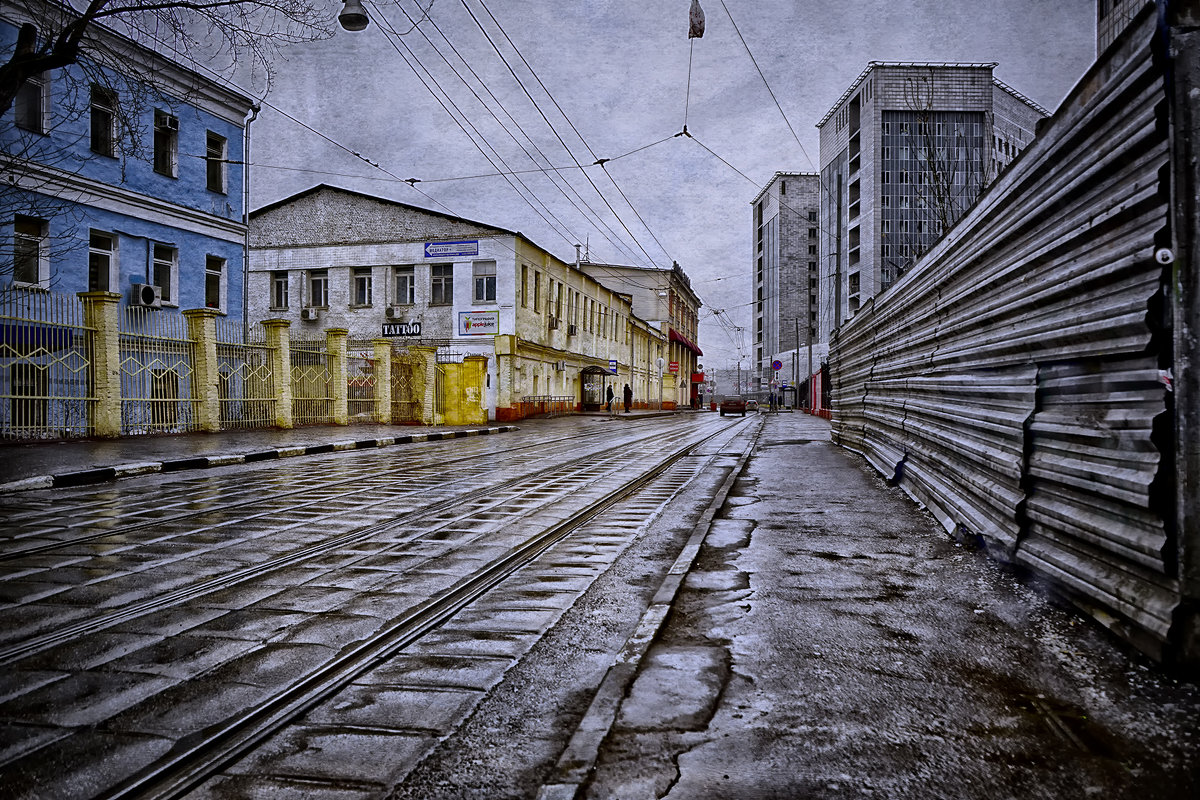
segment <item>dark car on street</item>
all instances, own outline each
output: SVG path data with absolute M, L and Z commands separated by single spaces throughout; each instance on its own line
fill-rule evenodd
M 736 413 L 744 417 L 746 412 L 746 398 L 738 396 L 725 397 L 721 402 L 719 408 L 721 416 L 725 416 L 727 413 L 732 414 Z

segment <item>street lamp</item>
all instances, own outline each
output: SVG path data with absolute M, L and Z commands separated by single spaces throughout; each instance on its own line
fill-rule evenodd
M 359 0 L 344 0 L 344 9 L 339 15 L 338 19 L 342 27 L 348 31 L 360 31 L 366 28 L 369 23 L 369 18 L 365 9 Z

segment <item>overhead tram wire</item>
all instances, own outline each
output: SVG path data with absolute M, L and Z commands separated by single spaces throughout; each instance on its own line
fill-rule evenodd
M 414 179 L 402 179 L 393 172 L 330 136 L 320 131 L 270 102 L 264 98 L 257 98 L 258 103 L 271 109 L 285 118 L 388 176 L 397 183 L 405 183 L 414 191 L 426 198 L 431 205 L 439 207 L 452 216 L 461 216 L 441 201 L 416 186 Z M 170 43 L 160 39 L 146 31 L 134 28 L 149 40 L 171 52 L 182 61 L 188 60 L 196 71 L 207 73 L 213 80 L 234 86 L 249 97 L 249 92 L 239 87 L 211 68 L 192 59 Z M 489 238 L 518 255 L 517 249 L 495 237 L 484 237 Z M 499 171 L 496 175 L 504 175 Z M 568 239 L 568 244 L 574 245 Z
M 727 15 L 738 37 L 755 67 L 767 90 L 793 136 L 809 164 L 816 170 L 816 166 L 796 133 L 792 125 L 754 56 L 724 0 L 720 0 L 721 4 Z
M 616 159 L 603 159 L 599 158 L 550 91 L 538 74 L 524 57 L 504 28 L 491 12 L 484 0 L 479 0 L 480 4 L 517 55 L 560 114 L 594 160 L 594 164 L 603 167 L 606 176 L 645 229 L 667 258 L 675 264 L 675 260 L 662 244 L 612 175 L 606 168 L 606 163 Z
M 646 257 L 650 264 L 655 264 L 654 260 L 621 217 L 612 206 L 609 201 L 592 180 L 578 160 L 562 138 L 558 131 L 548 118 L 545 113 L 529 91 L 525 84 L 516 73 L 495 42 L 475 14 L 467 4 L 466 0 L 460 0 L 463 6 L 501 59 L 519 85 L 541 116 L 564 149 L 580 169 L 581 172 L 595 191 L 601 198 L 609 210 L 622 226 L 626 232 Z M 509 42 L 510 45 L 526 65 L 529 69 L 528 63 L 523 57 L 499 24 L 489 10 L 483 0 L 479 0 L 480 4 L 488 13 Z M 537 78 L 536 73 L 530 68 L 531 73 Z M 539 78 L 539 85 L 541 82 Z
M 570 197 L 555 178 L 560 177 L 557 173 L 570 168 L 554 168 L 550 160 L 514 117 L 509 113 L 502 103 L 434 20 L 430 17 L 429 22 L 487 94 L 540 156 L 547 166 L 543 167 L 475 91 L 454 65 L 446 58 L 422 29 L 421 34 L 429 45 L 475 97 L 480 104 L 531 161 L 537 167 L 580 214 L 587 221 L 618 250 L 622 250 L 636 259 L 635 255 L 621 242 L 615 241 L 613 237 L 620 238 L 576 190 L 570 182 L 564 180 L 567 187 L 586 208 L 586 212 Z M 406 10 L 400 7 L 401 12 L 412 22 L 411 17 Z M 598 227 L 597 223 L 609 232 Z M 594 220 L 589 218 L 588 211 Z
M 575 166 L 554 166 L 504 172 L 492 172 L 440 178 L 400 179 L 392 177 L 377 177 L 308 168 L 258 162 L 249 162 L 227 159 L 224 163 L 244 165 L 260 169 L 269 169 L 365 180 L 405 183 L 439 183 L 502 177 L 507 174 L 516 175 L 544 173 L 552 170 L 562 172 L 575 171 L 579 168 Z M 671 140 L 675 135 L 671 135 L 623 154 L 604 160 L 612 162 L 637 153 Z M 196 159 L 206 159 L 207 156 L 199 154 L 186 154 Z
M 548 226 L 571 246 L 578 240 L 554 214 L 542 203 L 547 212 L 556 222 L 551 222 L 517 186 L 517 184 L 541 203 L 540 198 L 526 186 L 520 178 L 511 174 L 511 167 L 488 140 L 470 121 L 466 115 L 437 81 L 429 70 L 420 60 L 405 41 L 394 36 L 394 31 L 379 11 L 381 31 L 383 29 L 385 38 L 426 89 L 443 108 L 494 169 L 499 169 L 495 161 L 476 140 L 476 136 L 491 149 L 497 159 L 506 169 L 505 179 L 513 189 Z M 418 69 L 413 65 L 414 60 L 429 76 L 428 82 Z M 431 81 L 445 97 L 445 101 L 430 86 Z M 475 131 L 475 137 L 468 131 L 463 121 Z M 452 106 L 459 116 L 452 112 L 447 102 Z

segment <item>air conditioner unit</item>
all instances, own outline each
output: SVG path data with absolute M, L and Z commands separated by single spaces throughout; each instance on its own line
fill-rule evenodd
M 385 310 L 385 314 L 388 319 L 395 319 L 400 317 L 402 313 L 402 309 L 398 306 L 388 306 Z
M 131 297 L 131 305 L 140 307 L 153 308 L 162 308 L 162 290 L 160 286 L 145 284 L 134 284 Z
M 567 330 L 568 336 L 573 336 L 577 334 L 577 326 L 573 324 L 569 324 Z
M 548 326 L 549 330 L 556 330 L 559 326 L 559 321 L 557 317 L 552 316 L 549 318 L 549 322 Z
M 301 320 L 314 321 L 319 319 L 319 309 L 309 307 L 301 309 Z

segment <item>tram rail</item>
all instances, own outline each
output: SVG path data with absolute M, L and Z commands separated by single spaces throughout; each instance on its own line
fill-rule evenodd
M 731 431 L 727 426 L 673 450 L 652 468 L 627 481 L 557 523 L 537 533 L 479 571 L 463 579 L 444 592 L 421 603 L 368 641 L 361 643 L 299 681 L 223 725 L 183 742 L 161 760 L 102 795 L 107 800 L 131 800 L 138 797 L 160 800 L 183 797 L 228 764 L 239 759 L 282 728 L 360 676 L 437 628 L 515 571 L 535 560 L 539 555 L 621 501 L 640 492 L 702 444 Z

